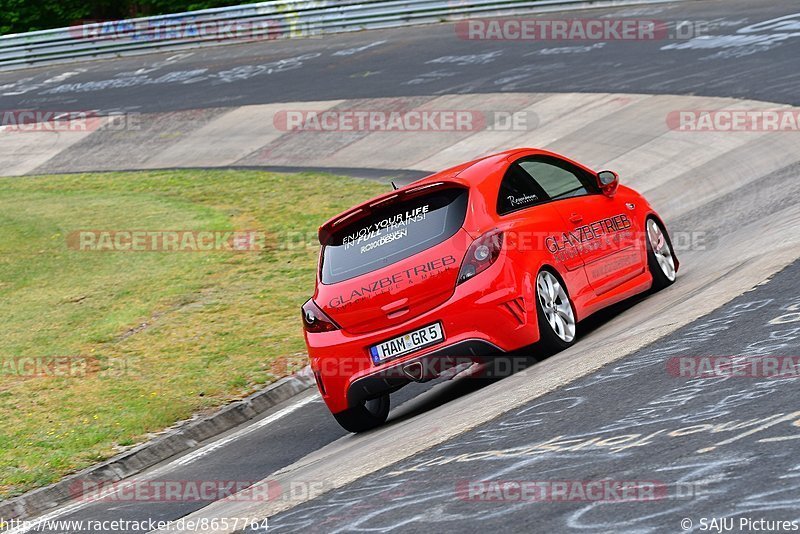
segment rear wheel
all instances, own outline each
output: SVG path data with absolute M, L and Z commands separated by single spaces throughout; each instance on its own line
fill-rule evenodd
M 661 224 L 653 218 L 648 218 L 646 223 L 647 231 L 647 245 L 648 267 L 653 279 L 652 291 L 657 291 L 666 287 L 675 282 L 676 278 L 676 263 L 674 255 L 665 231 Z
M 357 406 L 352 407 L 344 411 L 333 414 L 338 423 L 346 430 L 354 433 L 363 432 L 377 427 L 383 424 L 388 417 L 390 405 L 389 395 L 387 394 L 375 399 L 368 400 Z
M 576 320 L 566 287 L 558 277 L 550 271 L 545 269 L 538 274 L 536 283 L 538 322 L 540 337 L 540 342 L 544 348 L 554 351 L 562 350 L 570 346 L 574 343 L 576 335 Z

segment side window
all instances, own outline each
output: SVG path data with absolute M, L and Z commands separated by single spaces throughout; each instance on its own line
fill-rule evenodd
M 577 169 L 571 170 L 567 163 L 559 164 L 560 162 L 532 159 L 519 162 L 519 166 L 537 182 L 552 201 L 577 196 L 587 195 L 594 192 L 590 185 L 591 181 Z
M 534 180 L 530 173 L 525 170 L 517 163 L 513 163 L 509 168 L 504 177 L 501 183 L 498 196 L 497 209 L 498 214 L 502 215 L 530 207 L 548 200 L 548 198 L 541 186 Z

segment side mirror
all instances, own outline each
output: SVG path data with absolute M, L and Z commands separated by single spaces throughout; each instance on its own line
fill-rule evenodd
M 615 194 L 619 185 L 619 177 L 615 172 L 606 170 L 598 173 L 597 176 L 598 185 L 604 195 L 611 197 Z

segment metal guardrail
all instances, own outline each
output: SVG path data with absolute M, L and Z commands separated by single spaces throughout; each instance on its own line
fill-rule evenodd
M 88 58 L 101 58 L 157 51 L 210 46 L 227 43 L 316 36 L 361 30 L 397 27 L 406 25 L 445 21 L 479 15 L 505 15 L 534 10 L 541 11 L 556 9 L 560 6 L 637 3 L 659 3 L 667 0 L 602 1 L 584 0 L 400 0 L 359 2 L 348 0 L 306 0 L 296 1 L 275 0 L 259 3 L 116 21 L 94 22 L 63 28 L 0 36 L 0 71 L 49 63 Z

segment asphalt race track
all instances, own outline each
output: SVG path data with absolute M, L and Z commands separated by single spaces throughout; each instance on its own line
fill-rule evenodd
M 393 396 L 393 411 L 386 426 L 361 436 L 344 435 L 314 392 L 306 392 L 250 422 L 136 477 L 141 480 L 233 480 L 298 488 L 298 493 L 267 502 L 145 502 L 124 500 L 67 504 L 44 517 L 62 520 L 176 520 L 183 517 L 269 517 L 270 532 L 420 532 L 496 530 L 502 532 L 661 532 L 700 531 L 702 518 L 721 517 L 800 521 L 800 463 L 793 452 L 800 437 L 800 396 L 797 379 L 769 380 L 756 378 L 690 379 L 672 376 L 666 362 L 676 356 L 799 355 L 800 322 L 800 153 L 787 155 L 793 163 L 759 174 L 758 154 L 751 154 L 754 178 L 720 194 L 707 192 L 698 175 L 693 205 L 671 207 L 665 215 L 670 228 L 701 229 L 709 240 L 681 252 L 682 268 L 677 284 L 663 292 L 620 305 L 589 320 L 577 345 L 501 381 L 463 376 L 408 387 Z M 453 23 L 313 39 L 245 44 L 0 73 L 0 109 L 92 109 L 149 113 L 285 102 L 484 93 L 624 93 L 744 98 L 800 106 L 800 5 L 790 0 L 695 0 L 681 3 L 593 10 L 568 17 L 633 17 L 708 23 L 710 36 L 658 41 L 585 43 L 470 41 L 457 38 Z M 656 482 L 663 492 L 657 500 L 620 503 L 489 500 L 461 491 L 474 481 L 588 481 L 603 479 Z M 39 532 L 78 532 L 86 530 L 40 527 Z M 785 16 L 783 24 L 753 25 Z
M 708 316 L 603 369 L 412 458 L 387 468 L 270 519 L 270 532 L 350 532 L 369 529 L 410 532 L 503 531 L 512 526 L 517 532 L 678 532 L 683 518 L 699 524 L 700 518 L 744 517 L 800 521 L 800 469 L 794 444 L 800 437 L 800 412 L 796 403 L 787 402 L 798 394 L 796 380 L 761 380 L 745 377 L 687 379 L 674 376 L 665 363 L 675 356 L 710 354 L 780 356 L 795 354 L 800 334 L 799 322 L 785 323 L 787 311 L 800 305 L 797 289 L 800 265 L 793 265 L 761 287 L 738 298 Z M 656 482 L 663 488 L 653 500 L 625 502 L 539 502 L 494 494 L 488 485 L 470 495 L 469 481 L 582 481 L 597 479 Z
M 603 17 L 610 16 L 671 21 L 698 21 L 695 38 L 595 43 L 467 40 L 458 37 L 454 24 L 364 32 L 313 39 L 246 44 L 0 73 L 0 109 L 92 109 L 149 112 L 281 102 L 425 95 L 507 92 L 586 92 L 681 94 L 736 97 L 799 105 L 797 60 L 800 43 L 800 31 L 785 22 L 751 29 L 752 24 L 797 13 L 797 4 L 792 0 L 749 1 L 745 0 L 691 0 L 685 3 L 590 11 L 569 16 Z

